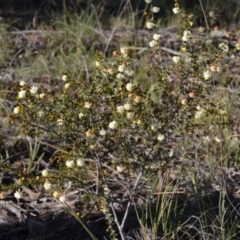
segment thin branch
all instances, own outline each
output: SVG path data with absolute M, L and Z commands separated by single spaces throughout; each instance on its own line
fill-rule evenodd
M 121 239 L 124 240 L 125 240 L 125 235 L 122 230 L 121 225 L 118 219 L 117 214 L 115 210 L 113 205 L 113 201 L 111 195 L 112 194 L 109 194 L 110 200 L 110 207 L 112 210 L 114 216 L 114 220 L 119 230 L 120 236 L 121 234 Z M 104 169 L 102 168 L 102 164 L 97 153 L 95 153 L 96 157 L 99 167 L 100 170 Z M 106 182 L 106 178 L 102 170 L 103 175 L 103 179 L 106 186 L 107 187 L 108 187 Z
M 209 26 L 205 12 L 204 8 L 203 7 L 202 2 L 203 1 L 199 0 L 200 4 L 203 14 L 206 24 L 208 30 L 209 30 Z
M 132 192 L 130 196 L 130 199 L 129 199 L 125 213 L 120 227 L 122 228 L 120 229 L 123 229 L 126 222 L 126 221 L 129 211 L 133 196 L 134 196 L 134 193 L 142 176 L 142 172 L 139 173 L 134 186 L 132 190 Z
M 110 207 L 113 213 L 115 222 L 118 228 L 122 240 L 125 240 L 125 234 L 123 230 L 128 216 L 129 211 L 134 194 L 135 191 L 137 187 L 142 176 L 142 170 L 138 175 L 135 183 L 130 195 L 129 201 L 128 201 L 125 213 L 123 219 L 121 223 L 119 222 L 117 214 L 115 209 L 113 205 L 113 200 L 111 196 L 111 194 L 109 194 L 110 200 Z M 97 153 L 95 153 L 97 161 L 98 161 L 99 167 L 102 171 L 102 164 Z M 103 179 L 106 186 L 107 186 L 106 182 L 106 178 L 103 172 Z

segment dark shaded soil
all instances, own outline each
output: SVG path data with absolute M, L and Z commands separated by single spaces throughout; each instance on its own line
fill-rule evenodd
M 21 200 L 19 205 L 14 199 L 10 198 L 0 201 L 1 220 L 0 239 L 15 239 L 19 240 L 42 239 L 58 239 L 62 240 L 77 239 L 91 239 L 86 231 L 81 224 L 65 210 L 63 208 L 61 204 L 57 203 L 51 198 L 43 197 L 36 201 L 27 201 Z M 212 191 L 210 193 L 200 193 L 192 195 L 184 194 L 177 194 L 172 197 L 178 210 L 178 215 L 173 211 L 169 216 L 173 228 L 180 228 L 176 232 L 176 239 L 201 239 L 203 235 L 206 237 L 214 236 L 217 230 L 218 218 L 222 214 L 225 214 L 224 220 L 227 227 L 234 226 L 239 234 L 231 239 L 238 239 L 240 236 L 240 195 L 229 193 L 226 195 L 219 191 Z M 82 220 L 85 226 L 100 240 L 109 239 L 107 231 L 107 226 L 104 220 L 104 216 L 100 211 L 94 210 L 88 213 Z M 137 233 L 141 233 L 140 228 L 136 215 L 134 207 L 131 207 L 125 230 L 127 239 L 137 239 Z M 206 225 L 203 233 L 200 219 L 204 213 L 206 220 Z M 69 202 L 72 210 L 78 211 L 78 201 L 73 204 Z M 159 236 L 164 236 L 164 232 L 160 221 L 159 226 Z M 156 213 L 156 205 L 152 204 L 152 208 L 153 218 Z M 119 219 L 123 217 L 124 212 L 118 212 Z M 223 202 L 225 202 L 224 213 L 221 209 Z M 150 229 L 151 225 L 150 221 L 146 224 Z M 139 209 L 140 218 L 141 216 L 141 210 Z

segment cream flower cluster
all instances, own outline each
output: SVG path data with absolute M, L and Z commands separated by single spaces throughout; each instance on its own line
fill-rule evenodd
M 149 29 L 153 29 L 155 27 L 155 23 L 151 22 L 153 21 L 149 21 L 146 23 L 146 27 Z
M 77 166 L 82 167 L 85 165 L 85 162 L 83 158 L 79 158 L 76 160 Z
M 121 114 L 124 112 L 124 106 L 117 106 L 117 112 Z
M 44 98 L 45 94 L 46 93 L 40 93 L 39 96 L 39 98 Z
M 18 114 L 20 111 L 20 107 L 18 106 L 13 109 L 14 114 Z
M 33 95 L 35 95 L 38 91 L 38 87 L 36 86 L 32 86 L 30 89 L 30 93 Z
M 132 109 L 132 105 L 129 103 L 127 103 L 123 105 L 124 109 L 127 111 L 131 110 Z
M 105 136 L 107 133 L 107 131 L 106 130 L 102 128 L 99 132 L 99 133 L 101 136 Z
M 69 168 L 73 168 L 75 166 L 75 162 L 73 160 L 70 160 L 66 161 L 66 166 Z
M 200 106 L 198 106 L 196 107 L 197 111 L 195 113 L 195 119 L 200 119 L 205 113 L 206 112 L 205 109 Z
M 19 191 L 17 191 L 14 193 L 14 197 L 17 199 L 21 199 L 23 195 L 23 193 Z
M 123 65 L 119 65 L 118 68 L 119 73 L 120 72 L 124 72 L 125 68 L 125 65 L 121 64 Z
M 178 64 L 179 60 L 180 62 L 180 57 L 178 56 L 173 56 L 172 59 L 175 64 Z
M 82 119 L 85 115 L 86 114 L 80 113 L 78 115 L 79 119 Z
M 135 73 L 134 72 L 130 67 L 128 67 L 123 64 L 122 64 L 118 66 L 118 72 L 116 76 L 116 78 L 120 80 L 124 79 L 127 74 L 127 76 L 131 76 Z
M 88 102 L 85 102 L 85 103 L 84 107 L 88 109 L 90 109 L 92 107 L 92 103 Z
M 66 83 L 64 86 L 64 89 L 68 89 L 70 87 L 70 83 Z
M 116 121 L 115 120 L 109 123 L 109 128 L 113 130 L 117 128 L 118 125 Z
M 78 167 L 83 167 L 85 164 L 84 158 L 78 158 L 76 161 L 76 162 L 73 160 L 67 160 L 65 164 L 68 168 L 74 168 L 76 163 Z
M 152 8 L 152 12 L 154 13 L 158 13 L 160 10 L 160 8 L 155 6 L 153 7 Z
M 44 186 L 45 191 L 46 190 L 50 190 L 52 188 L 52 184 L 48 181 L 46 181 L 43 186 Z
M 42 175 L 43 177 L 47 177 L 49 174 L 48 173 L 48 169 L 47 171 L 46 169 L 42 171 Z
M 100 67 L 101 65 L 102 64 L 98 61 L 96 61 L 95 64 L 96 67 Z
M 166 138 L 165 137 L 163 134 L 158 134 L 157 139 L 157 140 L 161 142 L 162 141 Z
M 21 99 L 25 98 L 26 96 L 26 90 L 20 90 L 18 93 L 18 98 Z
M 30 94 L 32 95 L 36 95 L 36 97 L 42 98 L 46 95 L 43 93 L 39 93 L 41 94 L 37 95 L 38 91 L 38 87 L 36 86 L 32 86 L 29 90 Z M 27 91 L 25 89 L 21 88 L 21 89 L 18 93 L 18 99 L 24 99 L 26 96 Z M 24 87 L 26 84 L 26 82 L 24 81 L 20 81 L 19 85 L 22 87 Z
M 62 79 L 63 81 L 67 81 L 67 75 L 63 74 L 65 75 L 62 75 Z
M 63 119 L 59 118 L 61 119 L 57 119 L 57 124 L 58 126 L 62 126 L 64 123 Z
M 209 80 L 211 78 L 212 74 L 210 70 L 207 70 L 203 72 L 203 77 L 205 80 Z
M 185 42 L 189 41 L 189 40 L 191 36 L 191 31 L 187 30 L 186 29 L 183 33 L 182 41 L 183 40 Z
M 236 47 L 237 50 L 240 51 L 240 42 L 237 42 L 235 47 Z
M 132 92 L 133 90 L 133 84 L 131 83 L 127 83 L 126 86 L 127 91 Z
M 222 71 L 222 67 L 221 66 L 217 64 L 213 64 L 212 66 L 211 64 L 210 70 L 213 72 L 221 72 Z
M 160 38 L 162 36 L 159 34 L 155 33 L 153 36 L 153 40 L 149 42 L 149 46 L 152 48 L 157 46 Z
M 26 84 L 26 82 L 22 80 L 23 81 L 20 81 L 19 85 L 21 86 L 25 86 Z
M 132 108 L 132 104 L 128 103 L 123 104 L 125 105 L 117 106 L 117 112 L 121 114 L 123 114 L 125 110 L 126 111 L 130 111 Z M 137 99 L 135 98 L 136 101 L 134 102 L 140 102 L 141 100 L 139 96 L 137 96 L 138 98 Z
M 175 7 L 172 9 L 174 14 L 179 14 L 180 12 L 180 8 L 179 7 Z
M 65 195 L 61 195 L 59 198 L 59 200 L 61 203 L 65 203 L 67 200 L 66 196 Z
M 120 48 L 120 52 L 124 58 L 128 58 L 129 56 L 129 47 L 123 46 L 121 47 Z

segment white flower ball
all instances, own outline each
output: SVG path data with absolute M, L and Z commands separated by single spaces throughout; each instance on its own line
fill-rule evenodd
M 22 192 L 18 191 L 17 190 L 14 194 L 14 197 L 17 199 L 21 199 L 23 195 Z
M 132 109 L 132 105 L 128 103 L 127 103 L 125 104 L 124 105 L 124 109 L 128 111 Z
M 44 98 L 45 94 L 46 93 L 40 93 L 39 96 L 39 98 Z
M 153 7 L 152 10 L 153 13 L 158 13 L 160 10 L 160 8 L 158 7 Z
M 63 119 L 57 119 L 57 124 L 58 126 L 62 126 L 64 123 Z
M 62 79 L 63 81 L 67 81 L 67 75 L 63 74 L 65 75 L 62 75 Z
M 126 86 L 127 91 L 131 92 L 133 89 L 133 84 L 131 83 L 127 83 Z
M 149 22 L 146 23 L 146 27 L 149 29 L 153 29 L 155 26 L 155 24 L 154 23 L 149 21 Z
M 57 199 L 59 195 L 59 192 L 55 191 L 54 190 L 53 194 L 52 194 L 55 199 Z
M 158 42 L 154 40 L 153 40 L 149 42 L 149 46 L 152 48 L 157 46 Z
M 66 83 L 64 86 L 65 89 L 68 89 L 70 87 L 70 83 Z
M 158 41 L 160 39 L 161 35 L 156 33 L 153 35 L 153 39 L 156 41 Z
M 124 110 L 124 106 L 117 106 L 117 112 L 121 114 L 123 113 L 125 109 Z
M 98 61 L 96 61 L 95 64 L 96 67 L 100 67 L 101 65 L 102 64 Z
M 66 161 L 66 165 L 68 168 L 72 168 L 76 165 L 75 164 L 74 160 L 70 160 Z
M 93 104 L 89 102 L 85 102 L 85 103 L 84 107 L 88 109 L 90 109 L 92 105 Z
M 180 57 L 178 56 L 173 56 L 172 58 L 173 62 L 177 64 L 180 60 Z
M 20 107 L 18 106 L 13 109 L 14 114 L 18 114 L 20 111 Z
M 210 70 L 206 70 L 205 72 L 204 70 L 203 77 L 206 81 L 207 80 L 211 78 L 212 74 Z
M 157 137 L 158 142 L 159 141 L 163 141 L 165 137 L 163 134 L 159 134 Z
M 128 76 L 132 76 L 134 73 L 134 71 L 132 69 L 128 68 L 125 70 L 125 74 Z
M 52 184 L 48 181 L 46 181 L 43 186 L 44 186 L 45 191 L 46 190 L 50 190 L 52 186 Z
M 81 167 L 85 165 L 85 162 L 83 158 L 79 158 L 75 161 L 77 162 L 77 166 Z
M 46 169 L 42 171 L 42 176 L 47 177 L 48 175 L 48 171 Z
M 59 197 L 59 201 L 62 203 L 65 203 L 66 201 L 67 200 L 65 195 L 63 195 Z
M 122 80 L 124 77 L 125 76 L 121 73 L 118 73 L 116 77 L 117 79 Z
M 18 92 L 18 98 L 21 99 L 25 98 L 26 94 L 26 90 L 22 90 Z
M 99 133 L 101 136 L 105 136 L 107 132 L 106 131 L 105 129 L 101 129 L 99 132 Z
M 104 194 L 106 195 L 110 194 L 110 189 L 108 187 L 104 187 Z
M 125 68 L 125 65 L 119 65 L 118 68 L 119 73 L 120 72 L 124 72 Z
M 22 86 L 23 86 L 27 83 L 26 82 L 22 80 L 23 81 L 20 81 L 19 85 Z
M 38 87 L 36 86 L 32 86 L 30 89 L 30 93 L 33 95 L 35 95 L 37 93 L 38 89 Z
M 180 8 L 179 7 L 175 7 L 172 9 L 174 14 L 179 14 L 180 12 Z
M 112 129 L 116 129 L 117 127 L 117 122 L 115 120 L 109 123 L 109 128 Z
M 117 166 L 116 168 L 119 173 L 123 172 L 124 171 L 124 167 L 122 166 Z
M 127 52 L 127 48 L 125 47 L 121 47 L 120 50 L 121 54 L 126 54 Z

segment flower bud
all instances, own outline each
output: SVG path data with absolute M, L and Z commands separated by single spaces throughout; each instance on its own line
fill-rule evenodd
M 182 99 L 181 102 L 182 105 L 187 105 L 188 103 L 187 99 Z
M 140 103 L 141 101 L 141 97 L 140 96 L 136 96 L 134 100 L 136 103 Z
M 190 98 L 194 98 L 195 97 L 195 93 L 194 92 L 190 92 L 189 95 Z
M 117 50 L 113 51 L 113 56 L 117 56 L 119 54 Z

